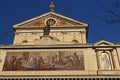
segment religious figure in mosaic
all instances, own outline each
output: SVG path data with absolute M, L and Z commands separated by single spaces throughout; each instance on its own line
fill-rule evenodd
M 102 56 L 101 61 L 102 59 L 102 67 L 104 70 L 108 70 L 112 68 L 111 67 L 109 56 L 107 53 L 103 53 Z
M 76 52 L 72 53 L 74 52 L 66 51 L 42 51 L 32 52 L 32 53 L 28 51 L 24 52 L 19 51 L 17 52 L 7 52 L 7 56 L 6 56 L 4 64 L 3 71 L 12 71 L 10 70 L 19 71 L 26 71 L 31 70 L 29 71 L 44 70 L 84 70 L 84 60 L 83 53 L 80 53 L 80 51 Z M 79 58 L 80 56 L 81 58 L 81 59 Z

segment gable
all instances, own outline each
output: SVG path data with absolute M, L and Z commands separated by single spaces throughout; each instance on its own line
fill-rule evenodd
M 85 23 L 77 20 L 75 20 L 71 18 L 58 14 L 54 12 L 49 12 L 47 13 L 46 13 L 42 15 L 36 17 L 25 21 L 14 25 L 13 27 L 16 28 L 33 28 L 42 27 L 46 26 L 46 22 L 50 20 L 53 20 L 54 21 L 54 25 L 50 26 L 53 27 L 81 27 L 79 26 L 83 27 L 87 27 L 89 25 Z M 52 23 L 51 21 L 50 23 Z
M 105 40 L 100 40 L 100 41 L 95 43 L 94 45 L 97 46 L 113 46 L 114 44 Z

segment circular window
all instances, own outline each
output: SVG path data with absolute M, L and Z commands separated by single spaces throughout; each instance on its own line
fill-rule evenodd
M 56 22 L 54 19 L 48 19 L 46 22 L 47 25 L 53 26 Z

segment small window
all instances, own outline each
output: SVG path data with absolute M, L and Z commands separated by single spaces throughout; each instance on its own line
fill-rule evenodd
M 79 43 L 78 40 L 75 39 L 71 41 L 74 43 Z
M 28 43 L 28 41 L 27 40 L 23 40 L 22 43 Z

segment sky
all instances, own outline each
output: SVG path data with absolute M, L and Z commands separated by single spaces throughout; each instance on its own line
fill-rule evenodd
M 104 18 L 108 16 L 107 11 L 108 9 L 112 9 L 113 8 L 113 4 L 118 0 L 0 0 L 0 44 L 12 44 L 14 39 L 14 34 L 13 25 L 24 21 L 32 18 L 38 16 L 47 12 L 49 12 L 49 3 L 52 1 L 56 4 L 55 8 L 55 12 L 61 14 L 62 14 L 65 16 L 71 17 L 71 18 L 79 20 L 85 22 L 89 24 L 89 28 L 87 40 L 88 43 L 95 43 L 101 40 L 102 39 L 109 40 L 107 41 L 118 43 L 116 42 L 120 42 L 120 31 L 119 24 L 108 24 L 106 23 L 102 20 L 97 17 L 99 16 Z

